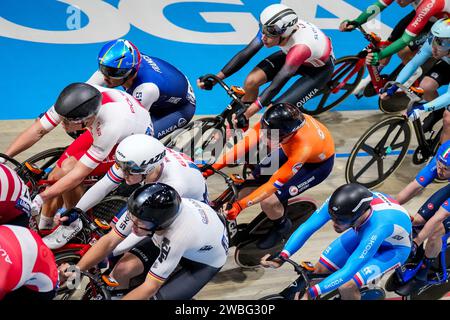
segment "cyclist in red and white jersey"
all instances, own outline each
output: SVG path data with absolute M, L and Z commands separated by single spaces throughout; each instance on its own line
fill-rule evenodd
M 28 229 L 22 227 L 10 225 L 0 225 L 0 300 L 6 300 L 53 299 L 58 282 L 58 271 L 53 253 L 45 245 L 36 233 Z
M 120 141 L 133 134 L 140 133 L 152 134 L 153 130 L 150 117 L 146 109 L 130 95 L 122 91 L 95 86 L 84 83 L 73 83 L 65 88 L 59 96 L 54 106 L 49 109 L 42 118 L 21 134 L 8 149 L 6 153 L 11 156 L 15 155 L 31 146 L 62 122 L 64 129 L 69 132 L 73 132 L 85 128 L 89 129 L 76 139 L 65 151 L 57 163 L 57 167 L 50 173 L 49 180 L 59 180 L 33 199 L 33 210 L 39 211 L 43 203 L 47 202 L 42 211 L 39 227 L 41 229 L 50 229 L 53 225 L 53 215 L 59 206 L 57 201 L 49 201 L 63 195 L 65 208 L 71 208 L 78 202 L 84 191 L 80 185 L 88 175 L 104 175 L 114 163 L 113 157 L 115 148 Z
M 290 8 L 282 4 L 273 4 L 264 9 L 260 17 L 260 21 L 262 29 L 248 45 L 230 60 L 227 64 L 217 75 L 221 79 L 227 78 L 242 68 L 264 46 L 268 48 L 279 46 L 281 50 L 274 53 L 259 63 L 246 78 L 244 85 L 246 93 L 242 99 L 244 103 L 251 104 L 245 113 L 241 112 L 236 112 L 238 128 L 247 126 L 248 119 L 264 107 L 268 106 L 283 87 L 291 78 L 297 75 L 303 76 L 276 99 L 272 103 L 288 102 L 301 108 L 305 103 L 316 95 L 331 77 L 334 67 L 334 60 L 331 40 L 316 26 L 308 22 L 299 19 L 296 13 Z M 258 96 L 260 86 L 270 81 L 272 83 Z M 200 78 L 196 84 L 204 90 L 205 84 Z
M 25 227 L 29 227 L 29 221 L 31 213 L 31 200 L 28 188 L 15 171 L 5 165 L 0 164 L 0 225 L 6 224 L 17 225 Z

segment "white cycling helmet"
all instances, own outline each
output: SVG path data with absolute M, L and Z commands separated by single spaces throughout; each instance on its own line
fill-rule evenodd
M 262 12 L 260 16 L 260 21 L 263 34 L 274 37 L 278 36 L 285 37 L 290 36 L 295 29 L 298 21 L 298 17 L 294 10 L 287 6 L 282 4 L 274 4 L 265 8 Z
M 450 19 L 441 19 L 439 20 L 433 24 L 431 31 L 434 37 L 433 38 L 433 44 L 435 44 L 446 49 L 450 49 Z
M 149 173 L 157 166 L 161 164 L 166 154 L 166 148 L 160 141 L 151 136 L 143 134 L 136 134 L 128 137 L 121 141 L 116 150 L 115 155 L 115 161 L 121 169 L 130 174 L 140 174 L 144 175 Z

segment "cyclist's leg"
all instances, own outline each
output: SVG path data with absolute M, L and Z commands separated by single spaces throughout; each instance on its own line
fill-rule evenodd
M 327 83 L 331 79 L 334 68 L 334 59 L 330 58 L 324 66 L 320 67 L 313 67 L 301 66 L 297 72 L 297 73 L 303 76 L 298 80 L 280 96 L 273 103 L 288 102 L 297 106 L 297 107 L 301 107 L 309 100 L 313 98 L 316 94 L 320 93 L 321 90 Z
M 177 129 L 183 127 L 190 122 L 194 115 L 196 109 L 196 105 L 188 101 L 185 105 L 179 106 L 174 109 L 174 107 L 169 107 L 172 109 L 166 110 L 161 110 L 151 111 L 151 118 L 153 123 L 154 129 L 154 134 L 155 138 L 160 139 L 164 137 L 172 132 Z
M 257 65 L 249 74 L 246 78 L 244 82 L 244 88 L 246 92 L 242 99 L 243 102 L 253 102 L 257 99 L 259 92 L 259 87 L 267 82 L 272 80 L 281 68 L 285 62 L 286 55 L 280 50 L 267 57 L 263 60 L 257 64 Z
M 352 280 L 346 283 L 339 288 L 340 293 L 343 300 L 351 300 L 360 299 L 360 294 L 359 289 L 364 285 L 372 283 L 377 283 L 383 274 L 395 269 L 403 264 L 407 259 L 410 253 L 410 247 L 399 247 L 392 247 L 380 248 L 376 254 L 356 273 Z
M 216 268 L 208 265 L 182 258 L 180 263 L 181 268 L 169 277 L 169 278 L 160 289 L 153 299 L 157 300 L 185 300 L 192 299 L 215 275 L 219 272 L 221 268 Z
M 140 242 L 120 259 L 114 267 L 110 275 L 117 281 L 119 282 L 120 286 L 118 289 L 128 288 L 132 279 L 139 276 L 140 282 L 144 281 L 145 276 L 150 269 L 152 265 L 159 255 L 160 249 L 155 245 L 150 237 L 147 237 Z

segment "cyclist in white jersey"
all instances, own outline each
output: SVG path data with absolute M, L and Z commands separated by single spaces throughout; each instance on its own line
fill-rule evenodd
M 139 236 L 148 235 L 140 244 L 139 250 L 150 252 L 146 266 L 141 272 L 148 272 L 145 281 L 139 286 L 126 295 L 124 299 L 147 299 L 151 298 L 172 300 L 177 299 L 190 299 L 217 274 L 225 263 L 228 249 L 228 238 L 225 226 L 215 211 L 204 203 L 193 199 L 181 198 L 174 188 L 162 183 L 152 183 L 140 187 L 133 192 L 128 201 L 128 209 L 127 216 L 131 223 L 132 232 Z M 177 265 L 181 267 L 175 271 Z
M 77 215 L 72 215 L 73 212 L 80 209 L 86 211 L 98 203 L 124 180 L 128 184 L 160 182 L 170 185 L 184 198 L 190 198 L 207 203 L 207 189 L 206 182 L 198 168 L 187 156 L 165 147 L 160 141 L 152 137 L 140 134 L 131 136 L 123 140 L 116 149 L 116 163 L 101 180 L 89 189 L 73 210 L 70 210 L 63 214 L 61 220 L 62 224 L 51 234 L 44 238 L 44 242 L 52 249 L 56 249 L 62 247 L 81 230 L 82 224 Z M 136 236 L 131 230 L 132 224 L 124 207 L 113 220 L 113 230 L 99 240 L 80 261 L 79 266 L 87 269 L 106 258 L 113 250 L 116 257 L 132 248 L 145 238 Z M 124 254 L 113 273 L 116 278 L 126 283 L 125 278 L 129 279 L 141 274 L 147 260 L 138 249 Z M 126 266 L 126 270 L 121 266 L 123 262 Z
M 84 128 L 88 130 L 79 137 L 67 148 L 50 175 L 49 179 L 58 181 L 34 198 L 33 209 L 38 212 L 45 201 L 40 221 L 40 229 L 51 229 L 53 224 L 53 216 L 59 206 L 57 201 L 49 201 L 63 195 L 66 209 L 72 207 L 77 203 L 84 191 L 80 184 L 89 175 L 104 175 L 113 163 L 112 157 L 114 149 L 119 142 L 128 136 L 139 133 L 152 134 L 152 127 L 149 114 L 132 96 L 122 91 L 94 86 L 83 83 L 74 83 L 64 88 L 60 94 L 54 106 L 49 109 L 42 118 L 21 134 L 12 144 L 6 152 L 9 156 L 13 156 L 27 149 L 62 122 L 64 129 L 69 132 Z

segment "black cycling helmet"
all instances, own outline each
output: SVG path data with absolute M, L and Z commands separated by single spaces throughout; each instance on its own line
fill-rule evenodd
M 271 137 L 271 130 L 278 130 L 279 140 L 281 140 L 291 133 L 293 133 L 303 126 L 305 122 L 305 119 L 302 113 L 298 108 L 293 105 L 289 103 L 278 103 L 268 108 L 264 114 L 261 119 L 261 129 L 266 129 L 268 139 L 272 138 Z
M 181 197 L 174 188 L 163 183 L 150 183 L 136 189 L 131 195 L 128 200 L 128 211 L 135 217 L 153 224 L 153 226 L 149 229 L 153 231 L 164 229 L 170 226 L 177 216 L 178 216 L 181 203 Z
M 349 183 L 341 186 L 334 191 L 329 200 L 329 204 L 328 211 L 333 221 L 342 224 L 349 224 L 351 225 L 368 209 L 373 198 L 373 193 L 365 187 L 356 183 Z
M 102 99 L 101 92 L 96 88 L 86 83 L 72 83 L 63 89 L 58 98 L 54 106 L 57 113 L 66 119 L 74 121 L 81 120 L 97 113 L 101 105 Z

